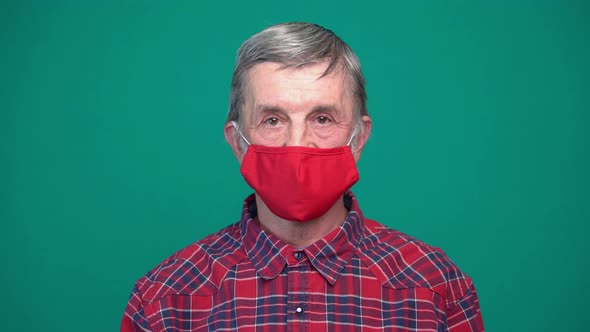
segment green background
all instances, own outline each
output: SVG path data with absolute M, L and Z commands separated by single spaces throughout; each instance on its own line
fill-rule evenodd
M 589 193 L 590 6 L 584 1 L 327 2 L 274 0 L 253 2 L 197 1 L 154 2 L 104 1 L 90 5 L 81 1 L 3 1 L 0 6 L 0 288 L 0 330 L 5 331 L 116 331 L 134 281 L 177 250 L 239 219 L 242 199 L 251 192 L 239 174 L 239 166 L 222 136 L 228 106 L 229 86 L 236 50 L 244 39 L 273 23 L 296 20 L 316 22 L 335 31 L 358 52 L 368 82 L 369 106 L 375 129 L 359 163 L 361 180 L 354 188 L 365 215 L 443 249 L 476 282 L 487 331 L 582 331 L 588 329 L 589 269 L 588 249 Z

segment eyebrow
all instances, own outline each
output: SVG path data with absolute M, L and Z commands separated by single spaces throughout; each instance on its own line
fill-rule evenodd
M 337 107 L 334 105 L 321 105 L 317 106 L 312 109 L 312 113 L 316 112 L 333 113 L 338 113 L 338 114 L 342 113 L 341 109 Z
M 275 105 L 264 104 L 260 104 L 255 107 L 255 111 L 256 113 L 269 112 L 278 112 L 285 113 L 286 111 L 285 109 L 279 106 Z
M 271 112 L 286 113 L 286 111 L 284 108 L 277 105 L 261 104 L 255 107 L 255 113 Z M 327 105 L 319 105 L 314 107 L 311 111 L 311 113 L 321 112 L 330 113 L 342 113 L 340 109 L 334 105 L 329 104 Z

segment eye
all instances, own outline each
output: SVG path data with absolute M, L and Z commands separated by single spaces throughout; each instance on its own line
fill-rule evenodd
M 317 122 L 322 125 L 327 124 L 332 121 L 327 117 L 325 116 L 318 116 L 316 119 Z
M 278 125 L 279 121 L 279 119 L 275 117 L 272 117 L 265 120 L 264 121 L 265 124 L 270 126 L 274 126 Z

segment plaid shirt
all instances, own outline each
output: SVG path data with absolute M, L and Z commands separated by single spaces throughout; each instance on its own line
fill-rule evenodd
M 470 278 L 465 275 L 439 250 L 371 220 L 364 218 L 351 192 L 344 195 L 349 212 L 343 225 L 321 240 L 301 250 L 297 250 L 271 234 L 264 232 L 256 221 L 255 203 L 253 194 L 245 200 L 241 221 L 201 240 L 176 253 L 139 280 L 133 290 L 122 321 L 121 331 L 394 331 L 484 331 L 476 293 Z

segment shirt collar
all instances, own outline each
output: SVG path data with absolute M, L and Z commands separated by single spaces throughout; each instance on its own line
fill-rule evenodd
M 350 191 L 345 194 L 344 200 L 349 211 L 343 224 L 328 235 L 305 248 L 301 250 L 294 248 L 277 237 L 263 230 L 255 219 L 256 217 L 255 198 L 254 194 L 246 198 L 244 202 L 240 227 L 243 245 L 247 255 L 261 277 L 265 279 L 272 279 L 278 276 L 292 257 L 295 251 L 303 251 L 317 271 L 333 286 L 341 272 L 350 259 L 361 239 L 363 234 L 364 220 L 355 197 Z

